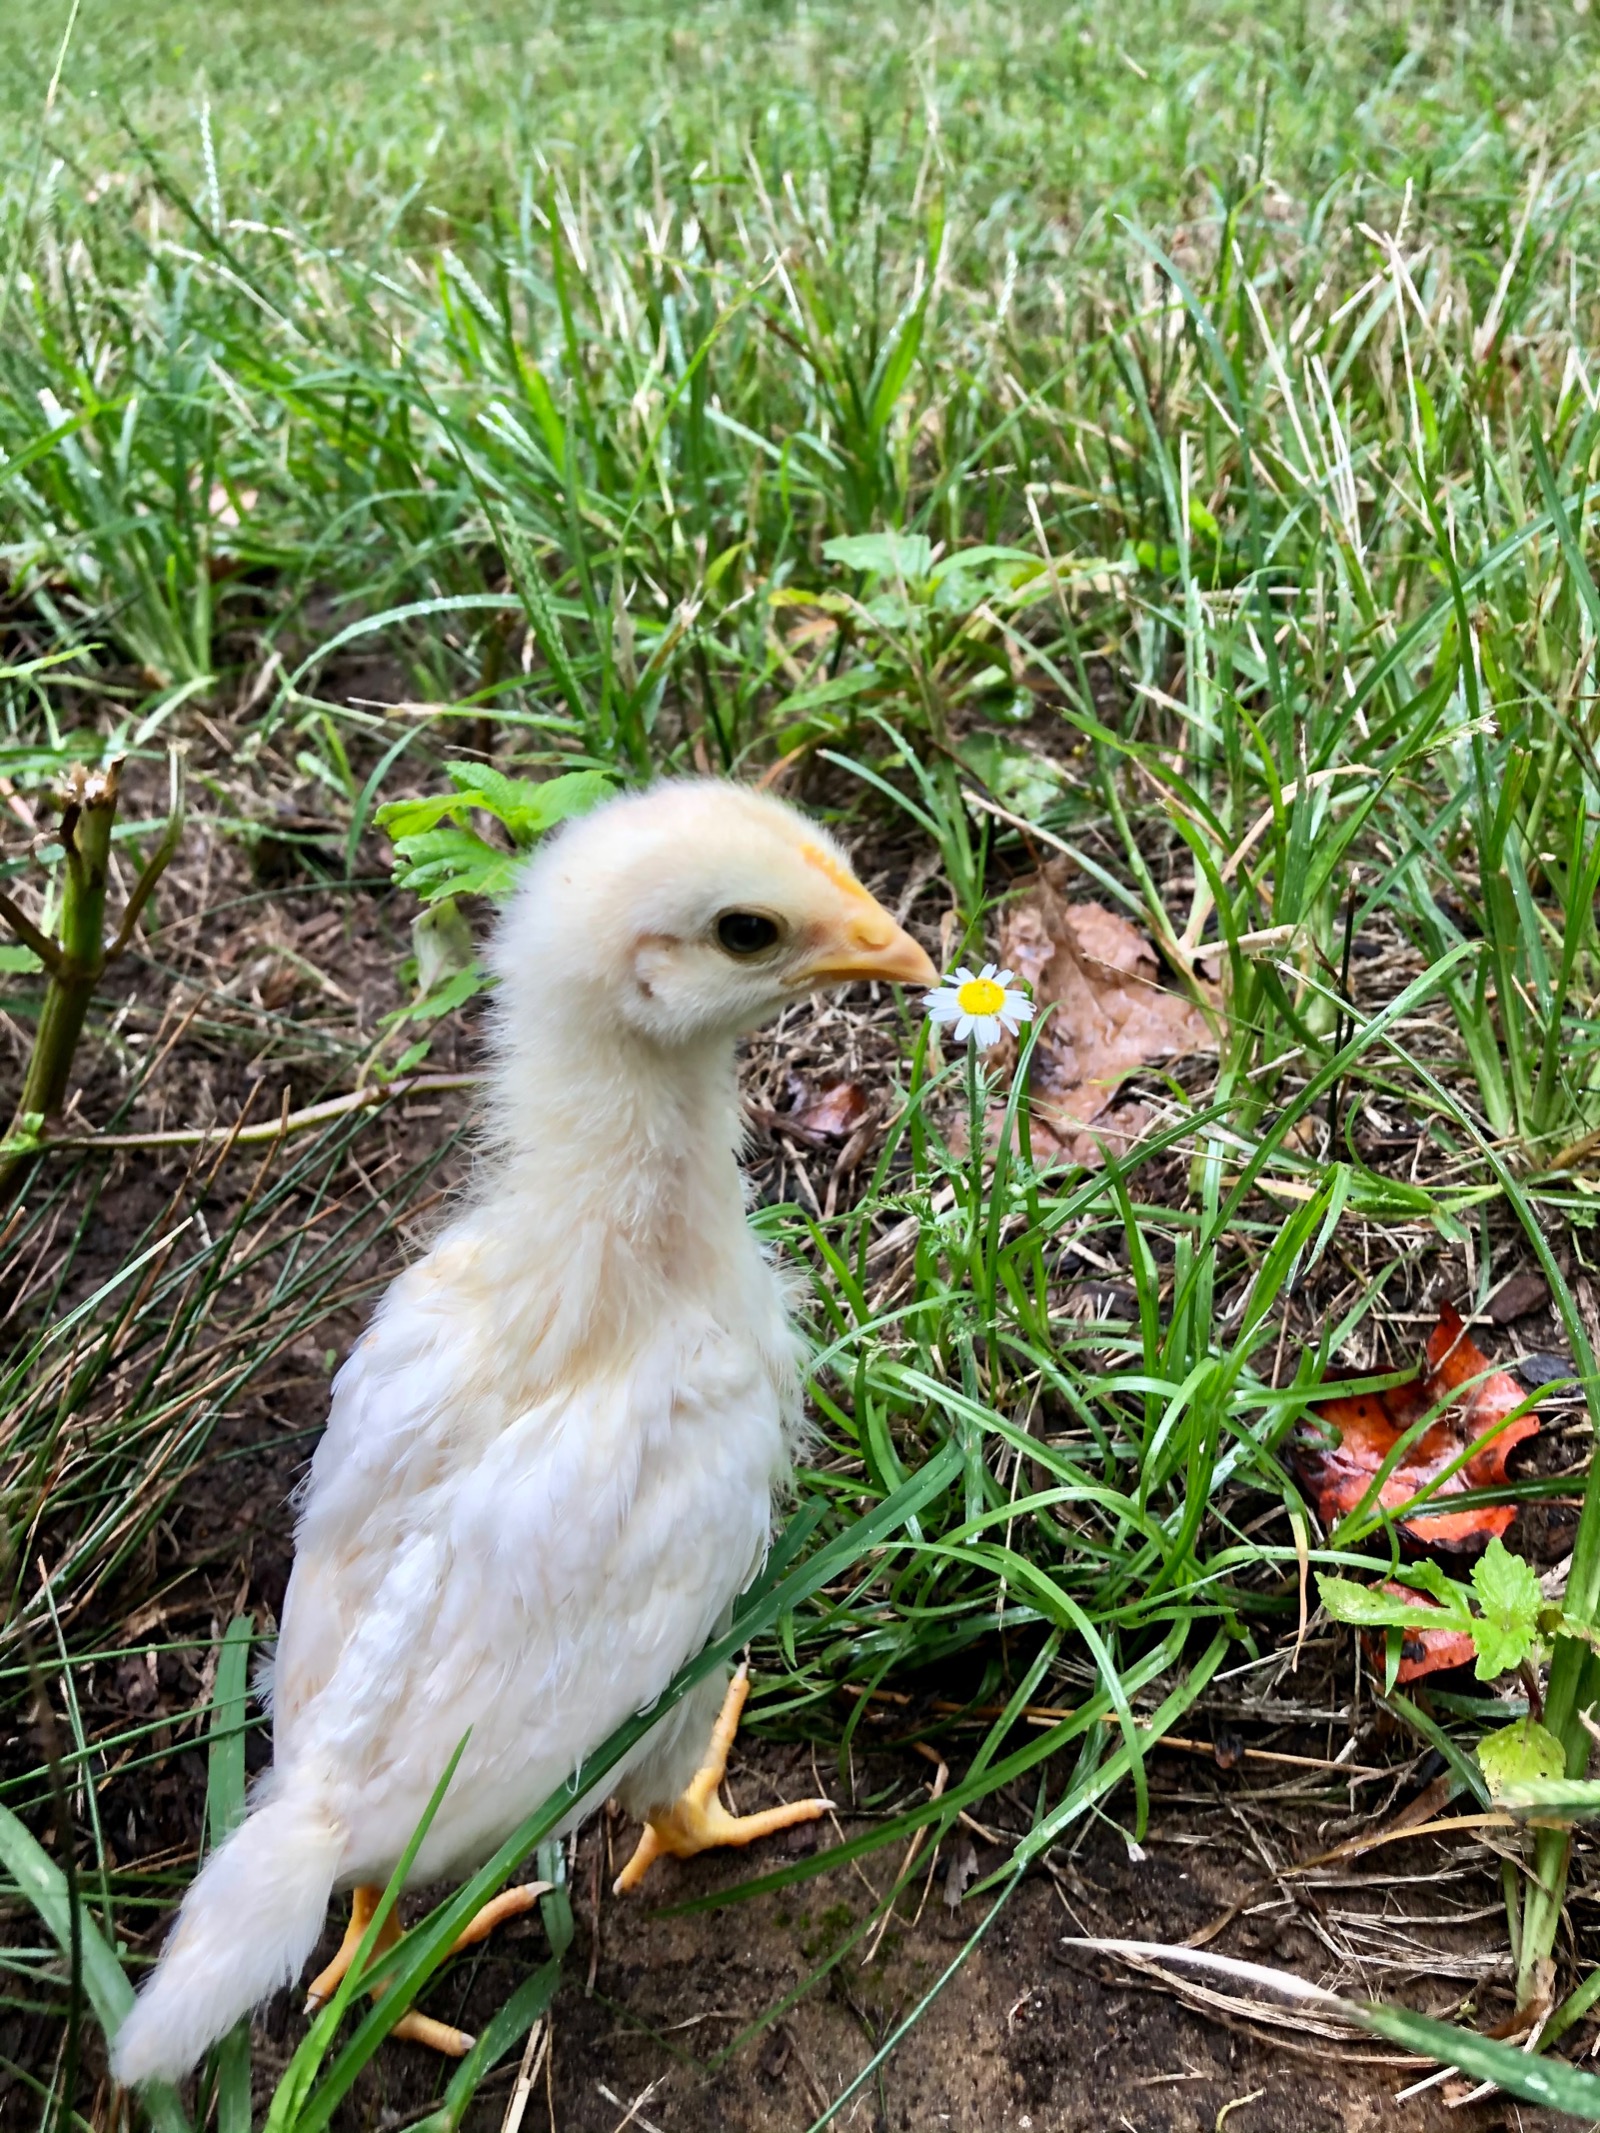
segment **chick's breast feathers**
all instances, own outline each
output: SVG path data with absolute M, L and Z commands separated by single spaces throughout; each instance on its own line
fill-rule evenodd
M 330 1420 L 306 1486 L 273 1677 L 276 1784 L 318 1793 L 346 1839 L 339 1880 L 381 1879 L 408 1840 L 455 1746 L 471 1727 L 467 1750 L 415 1866 L 423 1879 L 474 1863 L 623 1721 L 649 1704 L 714 1631 L 759 1564 L 768 1540 L 773 1490 L 785 1474 L 794 1412 L 794 1345 L 778 1285 L 747 1230 L 722 1283 L 698 1283 L 609 1340 L 603 1323 L 564 1343 L 565 1360 L 552 1372 L 545 1343 L 527 1338 L 528 1319 L 549 1321 L 549 1298 L 508 1296 L 487 1210 L 467 1216 L 389 1291 L 371 1329 L 336 1380 Z

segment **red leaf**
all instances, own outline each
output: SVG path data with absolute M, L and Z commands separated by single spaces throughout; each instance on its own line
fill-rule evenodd
M 1382 1485 L 1378 1500 L 1390 1510 L 1401 1510 L 1484 1435 L 1522 1403 L 1524 1394 L 1507 1372 L 1493 1370 L 1466 1333 L 1458 1311 L 1446 1302 L 1427 1344 L 1425 1367 L 1411 1380 L 1377 1394 L 1336 1395 L 1314 1406 L 1313 1415 L 1337 1433 L 1334 1442 L 1309 1429 L 1298 1432 L 1291 1448 L 1295 1466 L 1327 1528 L 1355 1508 L 1400 1436 L 1450 1395 L 1457 1394 L 1415 1442 Z M 1475 1548 L 1506 1531 L 1514 1514 L 1512 1505 L 1452 1511 L 1425 1508 L 1400 1521 L 1412 1539 L 1452 1550 Z M 1432 1501 L 1503 1482 L 1510 1450 L 1538 1431 L 1538 1419 L 1530 1412 L 1504 1427 L 1439 1486 Z

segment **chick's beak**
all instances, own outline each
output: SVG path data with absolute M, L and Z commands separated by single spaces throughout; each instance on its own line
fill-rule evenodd
M 795 974 L 795 985 L 807 988 L 866 980 L 877 980 L 909 985 L 936 986 L 939 974 L 922 946 L 863 890 L 858 890 L 846 909 L 824 926 L 813 957 Z

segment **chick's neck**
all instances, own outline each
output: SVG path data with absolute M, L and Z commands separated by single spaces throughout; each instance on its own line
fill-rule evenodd
M 667 1048 L 616 1028 L 586 1033 L 550 1023 L 511 1030 L 494 1075 L 494 1143 L 486 1153 L 480 1197 L 508 1290 L 541 1284 L 553 1348 L 581 1338 L 587 1322 L 614 1344 L 634 1330 L 644 1337 L 672 1298 L 730 1307 L 764 1269 L 748 1224 L 736 1153 L 743 1134 L 732 1043 L 723 1037 Z M 559 1297 L 550 1293 L 552 1268 L 558 1273 Z

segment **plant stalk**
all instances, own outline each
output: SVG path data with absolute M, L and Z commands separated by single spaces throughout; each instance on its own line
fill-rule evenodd
M 19 1105 L 21 1116 L 55 1117 L 65 1101 L 76 1049 L 93 994 L 105 968 L 104 917 L 112 833 L 119 799 L 117 766 L 95 771 L 76 764 L 69 775 L 61 835 L 65 858 L 60 934 Z
M 170 816 L 158 845 L 135 884 L 115 938 L 106 942 L 105 915 L 112 842 L 120 795 L 117 763 L 98 768 L 74 764 L 65 782 L 60 840 L 63 854 L 62 899 L 57 939 L 46 937 L 6 900 L 0 914 L 39 956 L 47 974 L 47 987 L 11 1133 L 0 1144 L 0 1199 L 33 1156 L 42 1124 L 59 1116 L 68 1094 L 76 1051 L 94 994 L 106 970 L 128 947 L 149 896 L 176 849 L 184 818 L 180 758 L 173 754 Z

